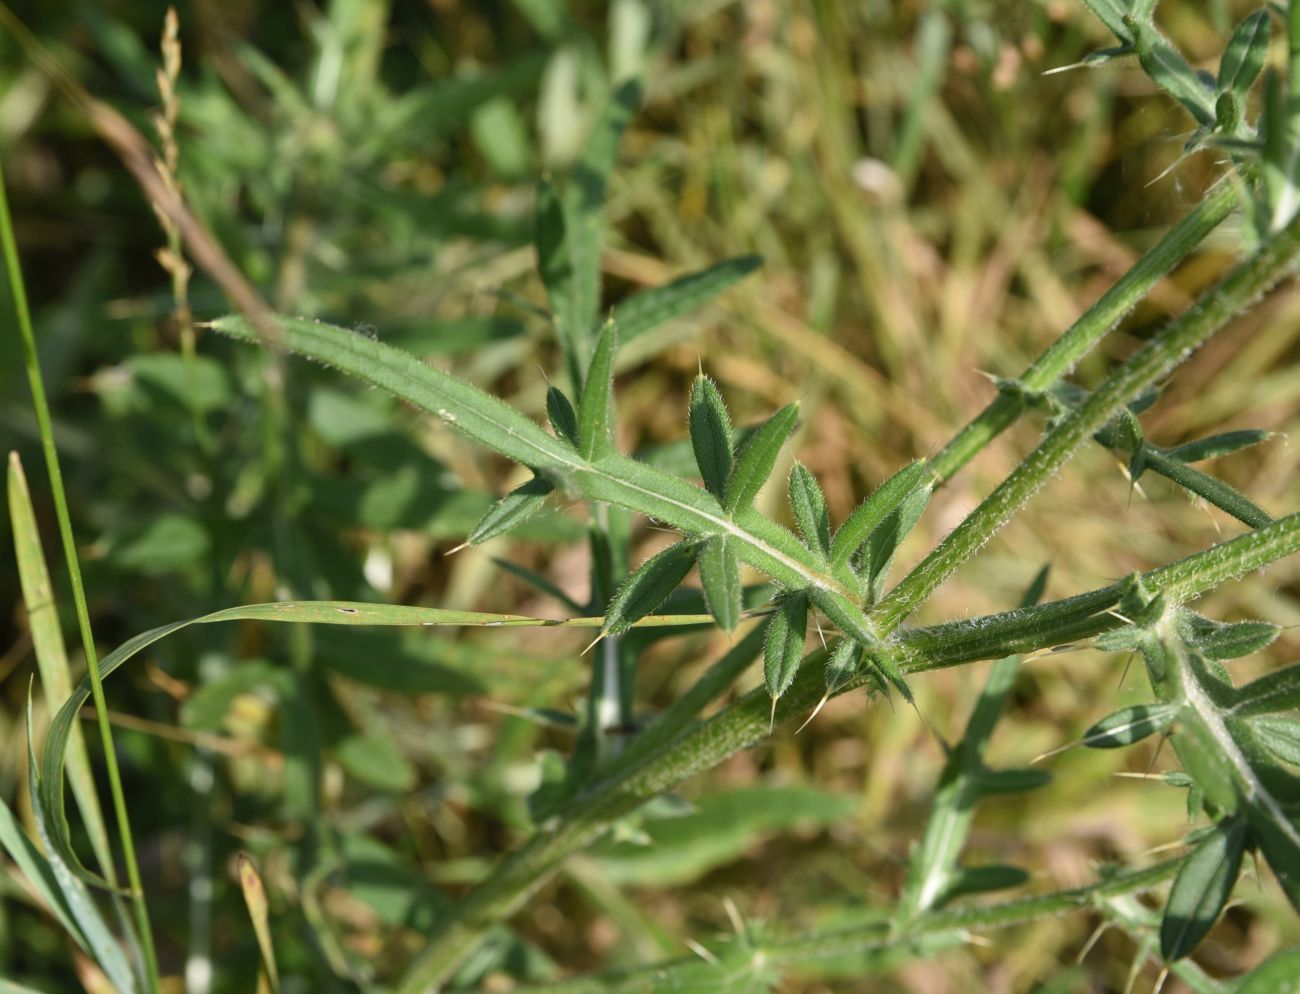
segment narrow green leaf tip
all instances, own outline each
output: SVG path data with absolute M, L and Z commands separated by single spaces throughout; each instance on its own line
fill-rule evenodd
M 702 374 L 697 376 L 692 386 L 689 411 L 689 429 L 697 466 L 707 489 L 722 502 L 724 498 L 732 469 L 734 451 L 734 433 L 732 423 L 723 398 L 712 380 Z
M 799 668 L 806 640 L 808 604 L 806 596 L 801 592 L 786 595 L 779 603 L 767 630 L 764 655 L 764 674 L 767 691 L 774 702 L 789 689 Z
M 737 453 L 734 466 L 726 488 L 724 507 L 730 515 L 749 507 L 772 472 L 782 447 L 796 426 L 798 415 L 798 403 L 791 403 L 777 412 L 755 431 Z
M 695 543 L 684 541 L 670 546 L 649 559 L 627 578 L 607 608 L 603 630 L 605 635 L 617 635 L 629 629 L 634 623 L 660 606 L 685 578 L 695 561 Z

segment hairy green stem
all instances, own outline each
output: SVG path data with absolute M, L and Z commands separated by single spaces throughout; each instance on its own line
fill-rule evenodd
M 1000 529 L 1005 522 L 1059 470 L 1081 445 L 1126 403 L 1161 378 L 1283 277 L 1300 248 L 1300 221 L 1293 220 L 1206 294 L 1193 308 L 1171 322 L 1153 339 L 1104 380 L 1079 408 L 1061 420 L 1015 470 L 987 497 L 869 613 L 880 632 L 887 635 L 924 602 L 931 593 Z
M 931 462 L 931 468 L 940 481 L 948 480 L 1025 411 L 1032 396 L 1051 389 L 1078 364 L 1157 284 L 1231 214 L 1240 201 L 1239 179 L 1230 175 L 1218 181 L 1192 211 L 1180 220 L 1083 314 L 1016 380 L 1021 390 L 1002 392 L 949 442 Z
M 0 174 L 0 235 L 37 422 L 84 651 L 117 825 L 120 834 L 128 882 L 150 990 L 157 991 L 160 983 L 156 956 L 110 724 L 100 671 L 60 465 L 54 439 L 51 414 L 44 387 L 16 241 L 14 235 L 5 184 Z M 102 868 L 107 879 L 116 886 L 116 871 L 111 862 Z
M 1138 870 L 1121 871 L 1088 886 L 972 907 L 925 913 L 909 923 L 906 933 L 892 935 L 888 919 L 782 938 L 760 939 L 751 944 L 756 972 L 765 967 L 792 968 L 811 966 L 833 957 L 877 951 L 902 950 L 925 938 L 987 931 L 1094 907 L 1155 888 L 1174 876 L 1184 860 L 1174 859 Z M 518 994 L 651 994 L 656 991 L 677 989 L 675 979 L 698 982 L 702 961 L 697 957 L 684 957 L 656 964 L 552 983 L 521 987 Z
M 490 927 L 515 912 L 569 855 L 593 843 L 610 824 L 650 798 L 767 736 L 772 719 L 768 694 L 760 687 L 709 719 L 662 740 L 657 749 L 642 751 L 634 740 L 629 750 L 640 761 L 623 765 L 597 789 L 577 801 L 557 826 L 537 832 L 523 847 L 507 857 L 463 903 L 458 914 L 435 933 L 398 988 L 400 994 L 422 994 L 444 982 Z M 1126 589 L 1123 582 L 1058 602 L 958 623 L 897 633 L 893 641 L 901 666 L 909 673 L 1049 647 L 1071 639 L 1089 637 L 1123 623 L 1106 609 L 1117 603 Z M 1143 585 L 1175 602 L 1186 601 L 1224 582 L 1300 550 L 1300 517 L 1300 512 L 1174 563 L 1141 575 Z M 808 712 L 825 692 L 817 653 L 803 666 L 790 689 L 776 704 L 775 722 L 787 722 Z M 867 677 L 860 675 L 838 693 L 862 686 Z

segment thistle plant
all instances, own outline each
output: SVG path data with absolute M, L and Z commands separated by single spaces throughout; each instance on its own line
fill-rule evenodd
M 800 417 L 793 403 L 755 425 L 737 426 L 706 362 L 689 389 L 687 437 L 653 455 L 619 450 L 616 375 L 621 350 L 728 291 L 742 293 L 759 260 L 737 257 L 625 298 L 603 312 L 601 278 L 607 185 L 641 93 L 635 80 L 612 84 L 584 151 L 568 173 L 543 180 L 537 192 L 534 242 L 560 382 L 545 389 L 546 423 L 395 346 L 340 326 L 294 317 L 235 314 L 202 323 L 203 333 L 299 355 L 387 392 L 532 475 L 493 504 L 464 538 L 475 546 L 511 533 L 556 504 L 582 504 L 591 566 L 590 600 L 580 604 L 519 564 L 508 567 L 570 610 L 562 619 L 347 601 L 292 600 L 232 607 L 154 628 L 123 643 L 60 700 L 43 747 L 31 747 L 31 791 L 43 853 L 0 808 L 0 841 L 66 930 L 122 991 L 159 989 L 134 855 L 124 892 L 103 842 L 94 843 L 99 872 L 83 863 L 73 844 L 64 794 L 65 767 L 93 840 L 103 837 L 75 725 L 88 698 L 104 713 L 99 681 L 182 628 L 234 621 L 333 626 L 572 627 L 590 632 L 587 711 L 564 717 L 578 731 L 570 756 L 548 768 L 529 802 L 534 831 L 434 925 L 392 988 L 404 994 L 444 989 L 492 934 L 573 856 L 617 829 L 634 830 L 638 811 L 780 727 L 807 720 L 824 700 L 864 688 L 868 699 L 915 707 L 913 686 L 928 670 L 996 659 L 959 741 L 952 744 L 896 904 L 870 921 L 800 935 L 744 925 L 705 956 L 535 987 L 555 991 L 771 990 L 788 971 L 816 970 L 852 954 L 861 973 L 967 941 L 972 934 L 1067 911 L 1091 912 L 1139 937 L 1166 968 L 1203 989 L 1220 989 L 1189 959 L 1228 906 L 1248 861 L 1279 886 L 1292 912 L 1300 912 L 1300 664 L 1241 682 L 1227 663 L 1270 646 L 1279 628 L 1263 621 L 1213 621 L 1189 607 L 1201 594 L 1300 551 L 1300 511 L 1278 517 L 1195 464 L 1265 442 L 1268 432 L 1238 429 L 1163 448 L 1147 440 L 1140 418 L 1181 363 L 1295 270 L 1299 249 L 1300 6 L 1255 11 L 1231 33 L 1214 76 L 1195 71 L 1154 24 L 1155 2 L 1088 1 L 1120 43 L 1084 61 L 1089 67 L 1132 54 L 1154 82 L 1186 108 L 1196 126 L 1185 151 L 1219 150 L 1226 175 L 1021 375 L 999 379 L 994 401 L 935 455 L 896 467 L 843 521 L 833 522 L 818 478 L 797 460 L 784 478 L 776 470 Z M 984 755 L 1024 655 L 1082 646 L 1142 656 L 1152 700 L 1099 718 L 1076 745 L 1120 749 L 1156 735 L 1168 741 L 1178 765 L 1160 779 L 1186 792 L 1190 829 L 1176 857 L 1144 867 L 1109 867 L 1088 887 L 989 899 L 984 894 L 1028 887 L 1029 874 L 1017 865 L 965 863 L 973 807 L 1046 786 L 1046 768 L 989 768 Z M 1122 459 L 1132 484 L 1154 473 L 1232 516 L 1246 530 L 1175 562 L 1060 600 L 1043 602 L 1043 571 L 1015 610 L 921 627 L 908 624 L 932 595 L 1082 449 L 1093 444 Z M 1072 371 L 1154 287 L 1240 207 L 1249 229 L 1241 261 L 1090 389 L 1068 379 Z M 1015 421 L 1043 414 L 1038 445 L 913 568 L 897 576 L 898 550 L 925 514 L 932 495 Z M 654 642 L 713 625 L 731 635 L 730 649 L 663 713 L 648 719 L 636 709 L 635 674 L 642 655 Z M 10 501 L 25 577 L 45 570 L 18 463 L 13 463 Z M 256 868 L 241 862 L 241 878 L 269 984 L 277 984 L 275 945 Z M 631 530 L 638 521 L 672 532 L 672 542 L 640 563 L 630 562 Z M 761 655 L 763 684 L 704 717 Z M 1288 73 L 1265 69 L 1274 20 L 1286 26 Z M 134 901 L 135 920 L 121 913 L 110 929 L 91 888 Z M 787 499 L 779 520 L 762 513 L 757 499 L 765 487 L 779 487 Z M 1236 989 L 1253 992 L 1286 969 L 1281 958 Z M 12 285 L 22 291 L 7 213 L 1 214 Z M 1132 899 L 1156 892 L 1157 919 Z M 1252 119 L 1253 88 L 1262 80 L 1261 111 Z M 123 851 L 131 853 L 125 813 L 119 811 Z

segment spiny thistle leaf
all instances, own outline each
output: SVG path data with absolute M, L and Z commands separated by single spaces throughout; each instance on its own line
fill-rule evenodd
M 796 425 L 798 414 L 798 403 L 790 403 L 777 412 L 756 430 L 737 454 L 732 472 L 727 484 L 724 506 L 729 515 L 748 508 L 753 502 L 762 486 L 770 476 L 781 449 Z
M 1161 955 L 1168 963 L 1180 959 L 1191 953 L 1214 925 L 1226 904 L 1238 876 L 1246 841 L 1246 824 L 1244 819 L 1234 818 L 1219 823 L 1199 841 L 1185 861 L 1173 883 L 1162 918 L 1160 932 Z
M 611 434 L 613 425 L 612 408 L 612 391 L 614 358 L 617 350 L 618 334 L 616 325 L 612 321 L 606 323 L 600 334 L 585 380 L 579 404 L 578 429 L 579 452 L 584 458 L 593 459 L 612 449 Z
M 547 391 L 546 404 L 549 421 L 557 437 L 568 442 L 576 448 L 578 444 L 579 432 L 577 415 L 569 399 L 559 388 L 552 386 Z
M 534 477 L 493 504 L 476 525 L 469 537 L 470 544 L 479 544 L 508 532 L 539 511 L 543 507 L 546 498 L 554 489 L 550 482 L 539 477 Z
M 774 701 L 780 698 L 790 686 L 794 679 L 803 656 L 803 651 L 806 640 L 808 601 L 802 591 L 787 595 L 780 601 L 768 627 L 765 644 L 764 663 L 765 682 L 769 694 Z
M 721 501 L 724 497 L 732 469 L 734 440 L 733 426 L 723 398 L 713 381 L 705 375 L 698 375 L 692 386 L 689 411 L 689 429 L 697 466 L 707 489 Z
M 620 588 L 607 609 L 603 631 L 608 635 L 617 635 L 629 629 L 633 623 L 656 609 L 671 594 L 687 575 L 695 561 L 694 542 L 682 541 L 668 547 L 648 560 L 629 576 Z
M 831 561 L 833 569 L 846 565 L 890 513 L 897 509 L 906 497 L 924 485 L 927 474 L 925 460 L 917 460 L 897 472 L 873 492 L 849 517 L 836 532 L 831 545 Z
M 802 463 L 796 462 L 792 467 L 789 480 L 789 496 L 796 523 L 806 543 L 811 550 L 828 556 L 830 552 L 830 529 L 825 497 L 815 477 Z
M 743 604 L 743 590 L 739 569 L 739 563 L 727 536 L 712 536 L 699 545 L 697 557 L 702 587 L 709 610 L 721 628 L 727 631 L 734 630 L 740 620 Z
M 1115 712 L 1097 722 L 1086 731 L 1082 739 L 1082 744 L 1090 748 L 1107 749 L 1131 745 L 1153 734 L 1165 731 L 1172 723 L 1181 709 L 1177 704 L 1151 704 L 1128 707 Z

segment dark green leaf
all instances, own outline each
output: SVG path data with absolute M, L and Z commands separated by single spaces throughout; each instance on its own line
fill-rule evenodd
M 974 782 L 982 795 L 989 795 L 1019 793 L 1041 788 L 1051 781 L 1051 774 L 1045 770 L 1030 768 L 1019 768 L 996 770 L 986 768 L 979 771 L 974 777 Z
M 1029 880 L 1029 874 L 1022 868 L 1000 864 L 990 864 L 984 866 L 961 868 L 954 872 L 949 883 L 937 905 L 941 905 L 961 896 L 1007 889 L 1021 886 Z
M 609 605 L 605 616 L 604 633 L 614 635 L 625 631 L 635 622 L 657 608 L 682 581 L 690 570 L 695 560 L 694 542 L 678 542 L 649 559 L 627 578 Z
M 1217 81 L 1219 91 L 1231 92 L 1239 98 L 1244 98 L 1263 68 L 1267 55 L 1271 31 L 1270 13 L 1264 8 L 1253 12 L 1238 24 L 1231 37 L 1221 58 Z
M 697 309 L 759 267 L 762 261 L 758 256 L 744 256 L 724 261 L 700 271 L 683 276 L 665 285 L 642 291 L 626 299 L 615 308 L 614 317 L 619 325 L 624 343 L 629 342 L 644 333 Z
M 581 306 L 578 300 L 572 256 L 572 243 L 561 195 L 555 184 L 548 177 L 538 186 L 535 241 L 540 275 L 546 290 L 557 334 L 567 355 L 572 357 L 571 368 L 581 363 L 585 357 L 581 336 L 585 334 L 579 314 Z
M 546 498 L 554 489 L 551 483 L 539 477 L 534 477 L 496 502 L 476 525 L 469 537 L 470 544 L 478 544 L 507 533 L 543 508 Z
M 577 415 L 567 396 L 557 388 L 553 386 L 548 388 L 546 402 L 549 421 L 557 437 L 577 447 L 579 434 Z
M 927 469 L 924 460 L 918 460 L 901 469 L 878 488 L 856 509 L 836 532 L 831 547 L 831 565 L 837 568 L 848 563 L 854 555 L 891 512 L 897 509 L 904 499 L 926 483 Z
M 579 404 L 578 419 L 579 450 L 583 457 L 590 459 L 598 457 L 611 449 L 613 368 L 618 339 L 617 327 L 609 321 L 601 331 L 586 377 Z
M 1091 748 L 1106 749 L 1131 745 L 1153 734 L 1166 730 L 1172 723 L 1181 709 L 1178 704 L 1152 704 L 1128 707 L 1115 712 L 1091 726 L 1084 734 L 1082 744 Z
M 1220 434 L 1197 440 L 1163 450 L 1163 456 L 1184 463 L 1193 463 L 1219 457 L 1262 442 L 1272 437 L 1274 433 L 1260 430 L 1240 430 Z
M 1250 726 L 1257 734 L 1264 747 L 1276 758 L 1291 765 L 1300 766 L 1300 720 L 1275 716 L 1262 716 L 1251 721 Z
M 1148 447 L 1143 449 L 1142 455 L 1145 467 L 1164 476 L 1193 494 L 1200 497 L 1253 528 L 1263 527 L 1274 519 L 1239 491 L 1222 481 L 1178 460 L 1171 459 Z
M 789 481 L 789 496 L 796 523 L 808 547 L 813 550 L 828 555 L 830 551 L 830 537 L 829 522 L 824 494 L 814 476 L 803 464 L 796 462 L 792 468 Z
M 816 607 L 845 634 L 851 637 L 865 649 L 867 662 L 897 688 L 909 704 L 914 703 L 913 695 L 903 675 L 879 637 L 871 627 L 862 611 L 852 602 L 839 593 L 821 588 L 811 588 L 807 593 Z
M 337 749 L 337 758 L 344 771 L 361 782 L 382 790 L 398 793 L 409 792 L 416 782 L 415 770 L 396 745 L 391 735 L 382 732 L 363 735 L 351 735 L 341 741 Z
M 1171 889 L 1161 921 L 1160 938 L 1161 955 L 1168 963 L 1180 959 L 1191 953 L 1214 925 L 1226 904 L 1238 877 L 1246 840 L 1246 822 L 1240 818 L 1218 823 L 1198 842 L 1178 872 Z
M 727 631 L 734 630 L 740 620 L 743 596 L 738 560 L 727 536 L 714 536 L 705 540 L 699 547 L 698 560 L 701 583 L 709 610 L 721 628 Z
M 786 596 L 780 601 L 768 627 L 765 644 L 764 668 L 766 687 L 774 701 L 784 694 L 793 681 L 802 658 L 806 639 L 808 602 L 803 593 L 793 593 Z
M 917 522 L 928 504 L 932 491 L 927 483 L 905 496 L 902 501 L 871 534 L 862 552 L 861 563 L 862 571 L 868 582 L 869 599 L 874 603 L 882 597 L 887 576 L 898 548 Z
M 692 387 L 689 412 L 689 428 L 696 464 L 707 489 L 722 501 L 725 494 L 733 463 L 733 428 L 727 409 L 719 391 L 713 381 L 704 375 L 696 376 Z
M 795 427 L 798 416 L 798 403 L 791 403 L 780 410 L 755 431 L 736 455 L 734 466 L 726 487 L 725 509 L 731 514 L 750 506 L 761 488 L 771 474 L 781 448 Z
M 857 673 L 862 654 L 862 647 L 850 638 L 843 638 L 836 642 L 827 658 L 824 676 L 827 694 L 833 694 L 853 678 Z
M 1230 623 L 1221 623 L 1187 611 L 1180 618 L 1183 638 L 1206 658 L 1216 660 L 1228 660 L 1243 657 L 1265 648 L 1275 640 L 1280 632 L 1279 626 L 1264 621 L 1253 621 Z
M 1233 695 L 1232 713 L 1233 717 L 1250 717 L 1266 714 L 1300 709 L 1300 664 L 1293 664 L 1270 673 L 1236 690 Z

